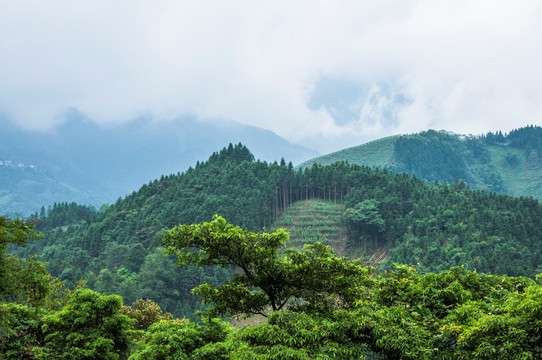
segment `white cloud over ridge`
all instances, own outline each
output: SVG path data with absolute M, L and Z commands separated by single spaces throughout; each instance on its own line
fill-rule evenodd
M 70 107 L 76 108 L 98 122 L 124 121 L 145 114 L 160 118 L 171 118 L 188 113 L 203 117 L 221 117 L 269 129 L 288 139 L 325 152 L 361 143 L 382 136 L 431 128 L 476 134 L 492 130 L 508 130 L 529 124 L 542 125 L 542 41 L 542 7 L 538 1 L 301 1 L 282 2 L 200 1 L 106 1 L 76 2 L 64 0 L 40 1 L 21 0 L 0 5 L 0 103 L 0 110 L 27 127 L 46 128 L 61 121 L 61 114 Z M 365 89 L 358 99 L 318 105 L 310 101 L 323 79 L 331 79 L 334 83 L 356 84 Z M 345 111 L 355 115 L 347 120 L 336 117 Z

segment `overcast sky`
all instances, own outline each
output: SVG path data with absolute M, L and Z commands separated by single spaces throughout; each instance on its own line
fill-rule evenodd
M 61 122 L 68 108 L 76 108 L 98 123 L 121 122 L 143 115 L 159 119 L 172 119 L 189 114 L 204 118 L 223 118 L 269 129 L 293 142 L 324 152 L 336 150 L 392 134 L 415 132 L 426 129 L 443 129 L 464 134 L 477 134 L 497 130 L 506 131 L 530 124 L 542 125 L 542 1 L 412 0 L 380 1 L 223 1 L 47 0 L 0 0 L 0 113 L 26 127 L 45 129 Z

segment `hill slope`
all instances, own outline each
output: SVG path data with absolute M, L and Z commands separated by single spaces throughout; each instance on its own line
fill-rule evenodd
M 462 180 L 475 189 L 481 189 L 519 196 L 529 196 L 542 200 L 542 128 L 532 126 L 513 131 L 509 134 L 493 133 L 481 136 L 466 136 L 453 134 L 448 132 L 431 130 L 417 134 L 388 137 L 365 144 L 315 158 L 300 164 L 300 168 L 306 168 L 315 163 L 325 165 L 340 161 L 347 161 L 352 164 L 365 165 L 373 167 L 387 168 L 395 172 L 407 172 L 430 182 L 438 181 L 451 183 L 456 179 Z
M 161 177 L 99 212 L 72 204 L 62 204 L 33 217 L 38 229 L 46 234 L 45 238 L 17 251 L 20 255 L 27 256 L 37 253 L 53 274 L 71 284 L 84 277 L 92 289 L 121 294 L 128 304 L 139 297 L 155 299 L 165 310 L 188 316 L 197 308 L 198 300 L 190 295 L 190 289 L 201 282 L 218 283 L 229 274 L 214 268 L 181 269 L 158 248 L 160 235 L 177 224 L 209 221 L 214 214 L 220 214 L 230 222 L 254 231 L 283 226 L 293 234 L 292 241 L 299 245 L 324 239 L 344 255 L 359 256 L 370 262 L 375 253 L 381 259 L 387 257 L 380 267 L 389 268 L 395 262 L 413 264 L 421 271 L 438 271 L 452 266 L 465 265 L 478 271 L 512 275 L 535 275 L 542 267 L 541 236 L 542 222 L 542 208 L 536 200 L 473 190 L 461 182 L 433 185 L 407 175 L 342 163 L 326 166 L 317 165 L 302 171 L 296 171 L 292 164 L 257 162 L 245 146 L 229 146 L 183 173 Z M 312 229 L 307 235 L 302 232 L 306 229 Z
M 293 204 L 280 215 L 273 225 L 273 229 L 283 228 L 287 229 L 290 234 L 290 246 L 297 246 L 301 247 L 304 244 L 318 241 L 331 246 L 337 251 L 341 256 L 347 239 L 347 230 L 342 221 L 345 208 L 344 204 L 316 199 L 298 201 Z

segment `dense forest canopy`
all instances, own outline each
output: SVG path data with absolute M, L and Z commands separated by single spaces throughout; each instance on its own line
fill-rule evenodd
M 196 359 L 457 359 L 536 359 L 542 356 L 540 319 L 542 315 L 542 285 L 530 278 L 481 274 L 458 267 L 436 273 L 419 274 L 413 267 L 397 264 L 393 270 L 379 273 L 356 260 L 336 256 L 330 248 L 318 243 L 299 249 L 286 248 L 288 234 L 282 230 L 256 233 L 228 224 L 223 218 L 215 217 L 212 221 L 194 225 L 181 225 L 170 230 L 163 240 L 169 251 L 178 254 L 180 266 L 236 265 L 239 271 L 218 288 L 203 282 L 198 289 L 211 307 L 203 314 L 200 322 L 172 318 L 152 301 L 138 300 L 131 306 L 124 305 L 121 296 L 101 294 L 79 285 L 72 291 L 43 271 L 25 272 L 36 279 L 29 288 L 20 287 L 18 260 L 6 252 L 6 244 L 25 244 L 36 237 L 32 226 L 20 221 L 0 218 L 0 286 L 0 353 L 3 359 L 87 359 L 91 360 Z M 249 315 L 269 310 L 267 321 L 237 329 L 212 315 Z M 276 299 L 284 299 L 284 307 L 273 307 Z M 35 259 L 26 263 L 44 269 Z
M 490 132 L 480 138 L 486 142 L 486 143 L 504 146 L 508 146 L 525 150 L 530 152 L 536 150 L 539 154 L 542 149 L 542 127 L 532 125 L 526 127 L 513 130 L 506 134 L 504 134 L 500 131 L 494 133 Z
M 507 134 L 500 132 L 490 133 L 480 136 L 462 136 L 443 131 L 438 132 L 433 130 L 425 131 L 418 134 L 400 136 L 394 144 L 394 159 L 398 164 L 391 167 L 395 171 L 407 171 L 430 181 L 437 180 L 451 182 L 457 179 L 476 185 L 483 185 L 488 191 L 505 192 L 502 178 L 492 162 L 488 145 L 518 149 L 523 151 L 527 160 L 532 155 L 542 158 L 542 128 L 537 126 L 530 126 L 519 129 L 513 130 Z M 516 155 L 509 153 L 506 158 L 506 165 L 517 165 L 518 160 Z
M 44 232 L 45 238 L 26 247 L 12 250 L 23 257 L 37 253 L 52 274 L 72 285 L 83 277 L 91 289 L 119 294 L 129 303 L 141 298 L 152 298 L 166 310 L 177 316 L 193 317 L 194 310 L 204 310 L 198 299 L 189 293 L 198 283 L 221 284 L 230 274 L 230 269 L 211 267 L 178 269 L 173 258 L 164 256 L 158 237 L 179 223 L 192 224 L 208 221 L 217 213 L 232 223 L 254 231 L 272 227 L 293 204 L 312 199 L 342 207 L 341 226 L 346 228 L 347 237 L 341 245 L 342 254 L 367 258 L 377 252 L 382 254 L 378 269 L 392 269 L 395 262 L 413 265 L 421 272 L 435 272 L 461 265 L 478 272 L 523 276 L 533 276 L 542 270 L 540 246 L 542 223 L 542 209 L 537 200 L 523 197 L 519 198 L 471 189 L 462 182 L 429 184 L 415 176 L 339 162 L 328 166 L 315 165 L 300 171 L 284 161 L 271 163 L 257 161 L 245 146 L 240 144 L 227 147 L 182 173 L 162 177 L 145 185 L 139 190 L 109 206 L 104 206 L 97 211 L 74 204 L 61 203 L 32 216 L 38 231 Z
M 438 181 L 451 183 L 456 180 L 461 180 L 475 184 L 483 184 L 488 191 L 504 192 L 502 181 L 490 163 L 489 151 L 478 137 L 462 137 L 449 132 L 429 130 L 418 134 L 400 136 L 394 144 L 394 158 L 396 165 L 390 168 L 396 172 L 409 172 L 429 181 Z
M 0 351 L 6 359 L 175 359 L 329 359 L 533 359 L 541 357 L 540 330 L 542 288 L 534 279 L 541 269 L 542 208 L 537 200 L 472 189 L 462 181 L 428 183 L 417 176 L 340 162 L 325 166 L 316 164 L 301 171 L 285 161 L 270 163 L 258 161 L 244 145 L 230 145 L 184 172 L 159 178 L 113 204 L 96 209 L 72 203 L 56 203 L 23 221 L 0 218 Z M 287 213 L 299 204 L 312 204 L 315 213 L 330 210 L 347 235 L 328 243 L 341 250 L 342 258 L 311 235 L 289 239 Z M 226 322 L 234 315 L 260 324 L 237 329 Z M 404 144 L 424 147 L 428 137 L 449 135 L 429 132 Z M 513 140 L 490 134 L 475 141 L 504 141 L 497 146 L 512 146 Z M 457 145 L 454 136 L 442 144 L 442 155 Z M 373 267 L 365 264 L 375 253 L 382 254 Z M 456 171 L 466 171 L 461 162 L 450 160 Z M 485 152 L 469 145 L 468 151 L 479 151 L 482 160 Z M 274 230 L 280 222 L 287 230 Z

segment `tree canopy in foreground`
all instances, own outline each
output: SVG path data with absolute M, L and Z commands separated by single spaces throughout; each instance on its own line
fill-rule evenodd
M 204 266 L 213 265 L 224 267 L 235 267 L 236 273 L 230 280 L 217 288 L 207 284 L 201 285 L 193 291 L 202 296 L 204 303 L 213 305 L 207 312 L 210 316 L 223 315 L 258 314 L 266 316 L 268 312 L 280 310 L 286 307 L 304 308 L 308 306 L 324 310 L 328 310 L 339 304 L 343 307 L 351 307 L 355 298 L 362 289 L 369 270 L 361 265 L 360 261 L 336 257 L 330 248 L 319 243 L 306 246 L 301 251 L 284 247 L 289 235 L 281 228 L 272 233 L 263 232 L 255 233 L 227 223 L 223 217 L 215 216 L 212 221 L 196 225 L 181 225 L 172 229 L 162 240 L 167 247 L 166 252 L 170 254 L 175 253 L 181 266 L 192 265 Z
M 235 266 L 240 269 L 230 281 L 218 288 L 203 284 L 196 290 L 211 307 L 207 315 L 253 314 L 273 310 L 265 323 L 236 330 L 212 323 L 200 328 L 188 324 L 171 326 L 152 325 L 141 348 L 148 352 L 154 346 L 157 350 L 169 344 L 166 340 L 175 334 L 211 331 L 220 334 L 205 344 L 186 346 L 182 353 L 186 358 L 245 359 L 535 359 L 542 357 L 542 288 L 535 280 L 525 277 L 514 277 L 480 274 L 458 267 L 438 273 L 418 274 L 414 268 L 402 265 L 384 273 L 376 273 L 356 260 L 336 257 L 332 251 L 320 244 L 297 250 L 283 248 L 287 235 L 281 230 L 271 233 L 252 233 L 229 224 L 222 218 L 216 217 L 210 222 L 197 225 L 182 225 L 175 228 L 163 239 L 169 253 L 176 253 L 180 265 L 206 265 Z
M 338 257 L 327 247 L 316 244 L 297 251 L 284 246 L 288 234 L 281 230 L 271 233 L 254 233 L 229 224 L 220 216 L 210 222 L 175 227 L 163 239 L 170 253 L 176 252 L 181 265 L 236 267 L 235 275 L 222 286 L 201 285 L 196 290 L 210 306 L 200 324 L 184 319 L 172 319 L 151 301 L 137 301 L 131 309 L 123 308 L 120 296 L 102 294 L 86 289 L 67 291 L 60 286 L 33 260 L 38 276 L 37 296 L 31 296 L 33 287 L 16 291 L 11 281 L 20 281 L 13 272 L 21 268 L 4 266 L 0 278 L 5 290 L 0 297 L 0 359 L 164 359 L 452 359 L 541 359 L 542 352 L 542 275 L 533 278 L 480 274 L 458 266 L 438 273 L 419 273 L 412 267 L 397 265 L 390 271 L 379 273 L 355 260 Z M 19 222 L 3 219 L 0 223 L 0 240 L 2 244 L 26 241 L 35 236 L 31 227 Z M 235 329 L 223 320 L 211 317 L 217 315 L 246 315 L 261 314 L 268 316 L 265 321 L 257 325 Z M 14 260 L 0 247 L 1 260 L 6 264 Z

